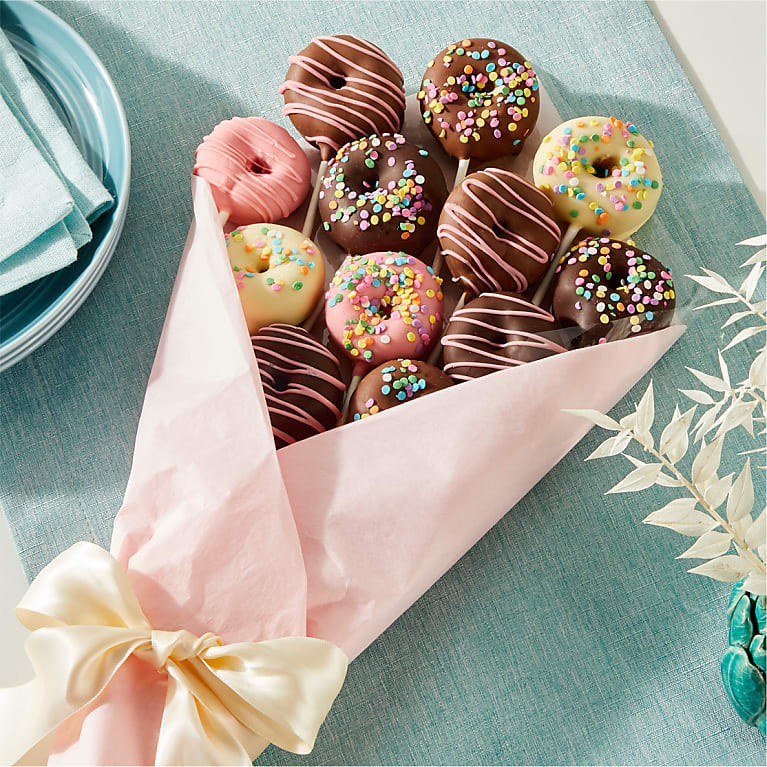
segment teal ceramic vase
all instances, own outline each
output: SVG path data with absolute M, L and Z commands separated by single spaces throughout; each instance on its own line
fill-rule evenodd
M 727 613 L 729 630 L 728 647 L 721 661 L 721 673 L 726 693 L 740 717 L 750 725 L 756 726 L 765 734 L 765 617 L 767 602 L 765 596 L 756 596 L 745 590 L 744 579 L 736 583 L 732 592 Z

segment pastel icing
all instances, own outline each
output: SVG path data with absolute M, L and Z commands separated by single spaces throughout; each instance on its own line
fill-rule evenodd
M 316 244 L 294 229 L 280 225 L 259 223 L 234 229 L 226 237 L 226 244 L 236 284 L 250 333 L 254 334 L 262 327 L 277 322 L 297 325 L 309 316 L 321 297 L 325 278 L 325 268 L 322 253 Z
M 230 221 L 240 224 L 254 221 L 271 222 L 287 217 L 302 204 L 308 193 L 311 173 L 308 159 L 298 144 L 285 129 L 267 120 L 256 117 L 243 118 L 236 117 L 218 124 L 196 150 L 193 172 L 210 183 L 214 199 L 219 210 L 228 212 Z
M 348 256 L 334 276 L 326 293 L 325 319 L 330 337 L 361 368 L 394 358 L 417 359 L 427 355 L 438 339 L 443 317 L 443 297 L 440 278 L 436 277 L 430 267 L 408 254 L 392 251 Z
M 558 218 L 567 224 L 575 224 L 588 234 L 607 235 L 619 240 L 625 240 L 645 223 L 655 210 L 663 187 L 661 171 L 652 142 L 643 137 L 633 123 L 612 117 L 587 116 L 564 122 L 546 136 L 537 151 L 533 166 L 535 183 L 553 202 Z

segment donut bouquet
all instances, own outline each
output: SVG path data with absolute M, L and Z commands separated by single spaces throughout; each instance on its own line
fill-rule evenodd
M 113 549 L 132 575 L 142 606 L 154 625 L 174 625 L 248 641 L 303 634 L 331 641 L 353 659 L 445 572 L 579 441 L 589 426 L 564 408 L 610 409 L 685 330 L 674 322 L 675 295 L 671 267 L 635 245 L 631 237 L 654 212 L 663 186 L 654 147 L 630 121 L 590 115 L 563 122 L 541 88 L 533 64 L 507 43 L 482 37 L 454 42 L 429 61 L 419 91 L 407 98 L 399 68 L 379 47 L 354 35 L 318 37 L 287 61 L 283 109 L 304 144 L 284 128 L 259 117 L 228 119 L 211 130 L 196 152 L 193 178 L 194 217 L 146 395 L 125 502 L 115 522 Z M 69 745 L 78 758 L 88 762 L 119 719 L 142 729 L 147 737 L 122 739 L 124 763 L 152 763 L 162 683 L 136 673 L 88 715 L 100 726 Z

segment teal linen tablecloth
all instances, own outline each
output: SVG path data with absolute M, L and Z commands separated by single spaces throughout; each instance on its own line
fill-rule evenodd
M 0 498 L 30 577 L 68 545 L 85 538 L 106 545 L 128 476 L 133 440 L 143 394 L 191 216 L 189 178 L 195 146 L 216 122 L 234 115 L 261 115 L 286 125 L 277 94 L 289 53 L 299 51 L 314 34 L 353 32 L 377 42 L 399 63 L 412 93 L 432 53 L 455 39 L 479 34 L 507 40 L 531 57 L 562 117 L 609 113 L 630 119 L 658 144 L 666 186 L 657 214 L 637 239 L 652 242 L 659 257 L 682 253 L 737 280 L 737 266 L 747 255 L 732 244 L 764 230 L 764 222 L 708 116 L 644 2 L 489 3 L 401 2 L 122 3 L 90 1 L 47 3 L 91 44 L 116 82 L 126 107 L 133 143 L 133 184 L 125 231 L 110 268 L 86 304 L 52 340 L 1 377 Z M 666 502 L 668 490 L 623 496 L 602 495 L 629 467 L 622 461 L 582 463 L 604 435 L 594 430 L 429 592 L 351 666 L 347 682 L 309 758 L 266 752 L 258 763 L 355 764 L 536 764 L 764 764 L 764 739 L 737 719 L 720 685 L 718 665 L 724 642 L 728 586 L 683 573 L 687 565 L 674 559 L 687 542 L 673 533 L 640 525 L 642 516 Z M 711 310 L 654 369 L 659 417 L 669 419 L 677 387 L 691 387 L 684 366 L 714 366 L 723 311 Z M 679 293 L 693 287 L 680 277 Z

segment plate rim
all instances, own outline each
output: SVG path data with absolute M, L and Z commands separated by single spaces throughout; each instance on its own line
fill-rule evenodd
M 115 207 L 112 226 L 106 238 L 99 244 L 90 263 L 70 286 L 66 288 L 36 319 L 14 338 L 0 345 L 0 372 L 6 370 L 34 351 L 51 338 L 76 312 L 91 293 L 109 265 L 124 227 L 130 192 L 132 161 L 130 136 L 125 110 L 118 91 L 109 73 L 100 59 L 79 33 L 53 12 L 33 0 L 26 0 L 22 5 L 45 17 L 54 25 L 62 29 L 77 42 L 102 77 L 114 99 L 121 130 L 121 134 L 126 156 L 126 172 L 122 182 L 115 192 L 117 203 Z M 0 0 L 0 5 L 6 4 Z

